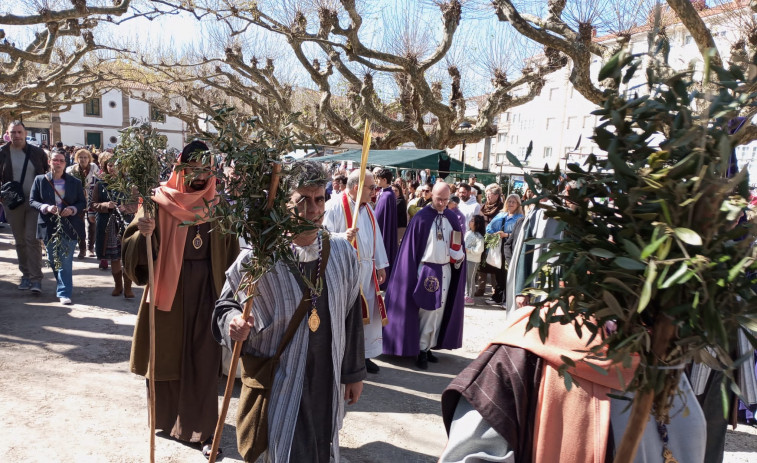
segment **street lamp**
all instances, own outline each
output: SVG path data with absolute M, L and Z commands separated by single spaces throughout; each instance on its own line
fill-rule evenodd
M 462 172 L 464 175 L 465 171 L 465 165 L 466 167 L 465 158 L 466 141 L 467 140 L 463 139 L 462 144 L 462 159 L 461 159 L 463 164 L 462 168 Z M 469 122 L 465 121 L 463 121 L 459 126 L 460 129 L 470 129 L 472 126 Z

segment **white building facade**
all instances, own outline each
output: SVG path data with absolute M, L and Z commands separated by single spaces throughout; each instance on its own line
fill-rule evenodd
M 148 121 L 166 138 L 167 146 L 181 149 L 187 136 L 185 123 L 177 118 L 165 115 L 148 103 L 130 96 L 127 92 L 115 89 L 96 96 L 82 104 L 73 105 L 69 111 L 52 114 L 51 138 L 56 142 L 61 141 L 66 145 L 93 145 L 99 149 L 114 148 L 118 142 L 120 130 L 130 125 L 132 120 Z

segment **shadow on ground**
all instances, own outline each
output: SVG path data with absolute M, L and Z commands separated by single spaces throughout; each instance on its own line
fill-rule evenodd
M 369 443 L 357 448 L 343 448 L 340 450 L 343 463 L 382 463 L 391 462 L 414 463 L 433 463 L 438 459 L 428 455 L 401 448 L 385 442 L 376 441 Z

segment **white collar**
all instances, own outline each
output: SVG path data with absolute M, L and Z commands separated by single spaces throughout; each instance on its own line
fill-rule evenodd
M 319 255 L 319 239 L 318 238 L 311 244 L 303 247 L 297 245 L 293 243 L 293 248 L 296 260 L 301 263 L 309 262 L 317 260 Z M 321 232 L 319 232 L 319 236 L 322 242 Z

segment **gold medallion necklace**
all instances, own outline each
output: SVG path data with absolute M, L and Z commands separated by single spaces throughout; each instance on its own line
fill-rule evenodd
M 317 301 L 322 291 L 320 269 L 322 261 L 322 239 L 320 233 L 318 236 L 318 256 L 315 270 L 316 282 L 312 284 L 312 276 L 305 281 L 310 282 L 310 286 L 311 312 L 308 318 L 308 326 L 311 332 L 316 332 L 320 325 L 320 318 L 317 312 Z M 304 277 L 304 266 L 302 262 L 299 265 L 300 274 Z
M 202 236 L 201 238 L 200 231 L 200 227 L 198 224 L 196 227 L 196 234 L 192 241 L 192 244 L 195 249 L 198 250 L 202 247 L 203 243 Z

